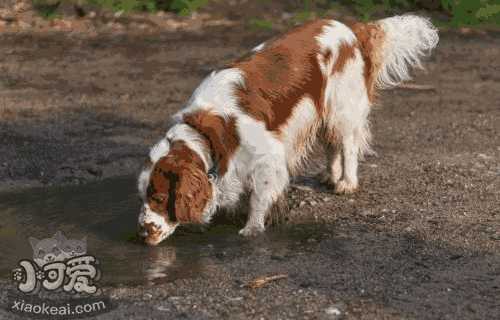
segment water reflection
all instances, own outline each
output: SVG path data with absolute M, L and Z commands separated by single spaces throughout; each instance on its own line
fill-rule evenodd
M 234 259 L 238 256 L 274 252 L 284 256 L 296 242 L 311 233 L 301 231 L 296 234 L 292 232 L 269 232 L 255 240 L 244 239 L 237 235 L 238 227 L 231 225 L 215 224 L 206 232 L 190 228 L 180 228 L 175 235 L 157 247 L 148 247 L 136 241 L 131 241 L 135 233 L 138 208 L 134 177 L 120 177 L 82 186 L 39 188 L 27 190 L 20 192 L 0 194 L 0 278 L 10 278 L 10 272 L 20 259 L 32 257 L 32 251 L 28 241 L 29 236 L 40 238 L 51 237 L 56 231 L 61 230 L 69 237 L 78 239 L 86 236 L 88 252 L 100 259 L 102 275 L 101 283 L 109 285 L 157 283 L 163 281 L 172 281 L 182 278 L 201 276 L 212 268 L 216 268 L 229 259 Z

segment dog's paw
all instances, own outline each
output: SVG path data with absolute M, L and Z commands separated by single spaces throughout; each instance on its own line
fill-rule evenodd
M 239 234 L 245 237 L 253 237 L 264 232 L 265 231 L 265 227 L 264 226 L 252 225 L 248 225 L 239 231 Z
M 341 178 L 336 178 L 330 173 L 325 171 L 325 172 L 318 173 L 316 177 L 317 179 L 320 183 L 333 186 L 337 184 L 340 179 Z
M 340 180 L 335 186 L 335 193 L 338 194 L 351 194 L 356 192 L 358 188 L 358 184 L 356 183 L 352 183 L 348 182 L 345 180 Z

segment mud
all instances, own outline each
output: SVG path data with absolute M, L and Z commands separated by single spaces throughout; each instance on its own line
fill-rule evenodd
M 353 196 L 336 196 L 329 187 L 319 184 L 314 177 L 324 164 L 319 152 L 303 176 L 296 178 L 285 199 L 290 209 L 284 224 L 255 239 L 241 239 L 236 235 L 239 225 L 214 224 L 207 232 L 185 230 L 158 248 L 147 248 L 126 240 L 135 224 L 136 199 L 134 178 L 150 145 L 164 133 L 167 117 L 181 107 L 204 75 L 240 55 L 275 33 L 250 31 L 238 26 L 233 28 L 209 27 L 202 30 L 167 32 L 143 36 L 128 34 L 21 33 L 0 35 L 0 185 L 0 236 L 3 242 L 15 242 L 16 246 L 1 244 L 2 293 L 10 289 L 8 269 L 30 249 L 25 236 L 32 234 L 42 237 L 58 229 L 89 237 L 89 248 L 103 259 L 105 291 L 118 303 L 118 308 L 100 318 L 271 319 L 492 319 L 500 317 L 500 59 L 500 37 L 496 32 L 479 35 L 442 34 L 441 42 L 425 73 L 419 73 L 415 82 L 433 86 L 434 90 L 395 90 L 384 92 L 372 115 L 375 154 L 360 164 L 361 190 Z M 288 278 L 252 291 L 243 284 L 261 275 L 288 274 Z M 0 310 L 2 319 L 12 317 Z

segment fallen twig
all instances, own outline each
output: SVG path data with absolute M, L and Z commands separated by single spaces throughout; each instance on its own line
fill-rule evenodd
M 251 281 L 243 286 L 248 287 L 254 289 L 260 288 L 269 283 L 277 280 L 284 279 L 288 277 L 288 275 L 284 274 L 278 274 L 280 275 L 266 276 L 259 277 Z
M 398 86 L 398 88 L 412 90 L 432 91 L 436 91 L 436 89 L 434 86 L 428 85 L 423 85 L 408 83 L 403 83 Z

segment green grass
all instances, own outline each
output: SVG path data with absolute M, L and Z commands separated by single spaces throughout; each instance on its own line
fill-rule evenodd
M 456 27 L 492 24 L 500 25 L 500 0 L 437 0 L 432 6 L 428 6 L 430 1 L 418 0 L 315 0 L 302 0 L 303 8 L 297 12 L 294 18 L 295 22 L 303 22 L 310 19 L 315 16 L 322 16 L 322 11 L 327 10 L 339 10 L 342 8 L 350 8 L 359 19 L 365 21 L 373 20 L 376 17 L 388 16 L 400 13 L 426 10 L 432 15 L 428 8 L 432 7 L 435 13 L 445 14 L 449 18 L 438 21 L 438 25 Z M 428 5 L 424 5 L 427 1 Z
M 98 7 L 108 9 L 115 12 L 131 12 L 135 11 L 150 12 L 155 12 L 159 10 L 171 11 L 183 16 L 188 16 L 208 3 L 208 0 L 33 0 L 34 7 L 39 13 L 41 15 L 46 18 L 52 18 L 56 14 L 58 7 L 63 1 L 70 2 L 81 5 L 84 4 L 89 4 Z
M 485 24 L 495 24 L 500 25 L 500 0 L 440 0 L 437 11 L 447 14 L 450 18 L 448 24 L 453 27 L 470 26 Z M 330 3 L 335 3 L 342 2 L 346 4 L 353 3 L 353 8 L 360 18 L 364 20 L 370 20 L 374 14 L 387 15 L 393 14 L 397 12 L 412 11 L 422 9 L 422 1 L 416 0 L 365 0 L 343 1 L 335 1 L 331 0 Z
M 259 19 L 253 18 L 255 19 L 250 19 L 249 24 L 249 25 L 252 29 L 259 30 L 271 30 L 273 29 L 273 25 L 272 21 L 267 20 L 263 19 Z
M 323 16 L 328 9 L 335 10 L 341 7 L 351 8 L 360 20 L 370 20 L 377 16 L 386 16 L 403 12 L 421 10 L 427 0 L 301 0 L 302 9 L 296 12 L 294 21 L 300 23 L 317 16 Z M 69 1 L 80 4 L 86 3 L 118 12 L 145 11 L 154 12 L 160 10 L 171 11 L 183 16 L 189 15 L 207 4 L 209 0 L 33 0 L 34 6 L 43 17 L 50 19 L 55 18 L 58 6 L 63 1 Z M 450 18 L 445 21 L 441 21 L 437 24 L 455 27 L 489 24 L 500 25 L 500 0 L 438 0 L 435 10 L 445 14 Z M 268 30 L 273 28 L 272 22 L 264 19 L 255 18 L 250 21 L 251 28 Z M 269 0 L 258 0 L 263 3 Z

